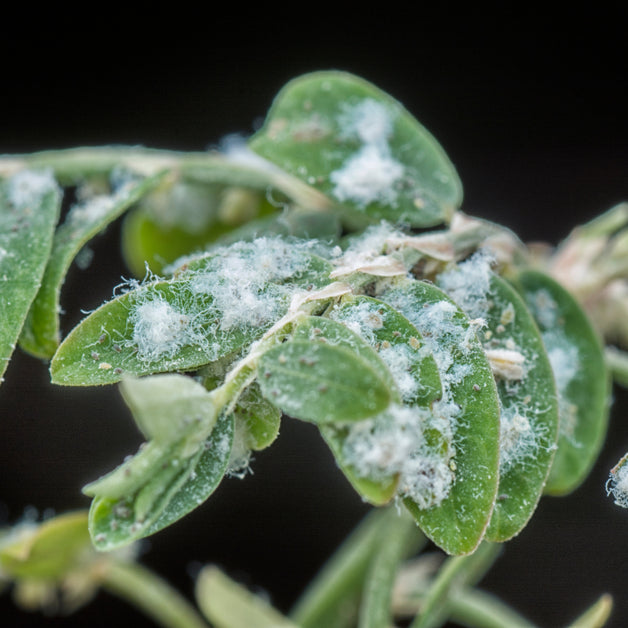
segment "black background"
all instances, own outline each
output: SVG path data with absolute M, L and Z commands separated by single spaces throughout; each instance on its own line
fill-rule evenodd
M 626 9 L 609 3 L 579 12 L 550 13 L 547 8 L 463 14 L 446 3 L 441 11 L 354 5 L 343 15 L 340 6 L 234 8 L 231 14 L 205 13 L 182 5 L 131 20 L 127 10 L 91 5 L 89 14 L 5 15 L 0 25 L 0 153 L 116 143 L 202 151 L 230 132 L 249 134 L 264 115 L 279 87 L 296 75 L 316 69 L 341 69 L 357 73 L 395 96 L 439 139 L 460 173 L 465 189 L 464 211 L 509 225 L 524 239 L 558 241 L 575 225 L 628 198 L 628 159 Z M 195 570 L 203 563 L 216 562 L 245 584 L 267 591 L 280 608 L 287 609 L 324 559 L 367 510 L 341 476 L 313 426 L 286 420 L 276 445 L 255 457 L 254 474 L 242 481 L 226 480 L 204 506 L 146 543 L 142 560 L 190 595 Z M 607 444 L 588 481 L 569 498 L 544 498 L 529 526 L 512 542 L 484 584 L 542 626 L 564 626 L 604 591 L 613 592 L 617 603 L 610 627 L 628 626 L 628 514 L 614 506 L 603 490 L 608 470 L 628 448 L 627 394 L 618 389 Z M 134 451 L 140 439 L 115 389 L 81 390 L 52 388 L 44 364 L 18 353 L 9 367 L 0 395 L 0 523 L 16 523 L 29 506 L 61 512 L 89 505 L 79 488 Z M 127 272 L 116 253 L 119 228 L 114 225 L 95 245 L 95 263 L 86 271 L 72 270 L 64 290 L 65 331 L 80 318 L 80 310 L 96 307 Z M 71 618 L 55 619 L 18 612 L 7 594 L 0 597 L 0 626 L 107 626 L 124 616 L 137 627 L 152 624 L 105 593 Z

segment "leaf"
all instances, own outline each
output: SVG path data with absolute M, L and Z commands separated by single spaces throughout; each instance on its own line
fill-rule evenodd
M 418 331 L 408 320 L 386 303 L 367 296 L 347 296 L 328 314 L 331 318 L 354 330 L 371 346 L 376 349 L 390 371 L 393 379 L 405 402 L 428 408 L 441 396 L 441 384 L 436 364 L 430 352 L 426 351 Z M 361 477 L 345 458 L 344 447 L 351 428 L 330 425 L 321 427 L 321 433 L 330 447 L 340 467 L 362 498 L 376 505 L 381 505 L 390 501 L 395 495 L 398 482 L 397 474 L 376 482 L 366 477 Z
M 93 543 L 98 550 L 107 551 L 126 545 L 133 541 L 150 535 L 173 523 L 204 502 L 217 487 L 224 475 L 228 464 L 233 436 L 233 418 L 221 416 L 210 436 L 197 452 L 187 459 L 176 457 L 176 447 L 163 451 L 159 462 L 145 474 L 145 483 L 133 493 L 118 497 L 99 496 L 95 498 L 90 509 L 89 526 Z M 85 488 L 97 487 L 95 483 Z
M 317 72 L 300 77 L 287 84 L 276 97 L 263 128 L 249 141 L 252 149 L 284 170 L 333 199 L 352 221 L 362 223 L 377 222 L 383 219 L 395 223 L 403 222 L 416 227 L 432 226 L 447 221 L 462 201 L 462 188 L 455 169 L 436 140 L 395 100 L 369 83 L 353 75 L 340 72 Z
M 560 284 L 541 272 L 529 270 L 519 273 L 514 282 L 515 287 L 521 292 L 539 327 L 554 373 L 558 390 L 560 419 L 558 445 L 545 492 L 552 495 L 563 495 L 572 491 L 584 481 L 591 469 L 602 446 L 607 429 L 611 381 L 605 361 L 602 342 L 578 303 Z
M 216 423 L 217 413 L 215 401 L 203 386 L 189 377 L 176 374 L 162 374 L 140 379 L 126 378 L 121 382 L 120 389 L 125 402 L 131 411 L 134 419 L 143 435 L 161 445 L 166 445 L 179 441 L 182 437 L 199 429 L 199 427 L 210 428 Z
M 23 171 L 0 183 L 0 281 L 2 285 L 2 323 L 0 327 L 0 382 L 14 349 L 30 306 L 39 289 L 52 245 L 54 230 L 59 216 L 61 201 L 61 192 L 53 178 L 48 172 Z
M 443 388 L 443 399 L 433 407 L 434 420 L 451 425 L 452 435 L 449 450 L 449 466 L 455 479 L 447 495 L 439 504 L 429 508 L 421 508 L 409 499 L 403 500 L 428 537 L 449 554 L 467 554 L 473 552 L 483 537 L 492 513 L 498 485 L 499 435 L 499 408 L 496 386 L 490 366 L 470 320 L 443 291 L 428 283 L 403 279 L 379 297 L 403 314 L 419 331 L 436 360 Z
M 234 431 L 233 420 L 229 417 L 220 417 L 210 437 L 203 445 L 204 449 L 195 468 L 184 483 L 149 529 L 147 534 L 152 534 L 170 525 L 190 512 L 207 500 L 217 487 L 227 471 L 233 441 Z
M 182 256 L 204 249 L 210 244 L 256 217 L 275 213 L 276 209 L 258 191 L 215 184 L 204 184 L 181 181 L 169 181 L 145 199 L 143 203 L 126 217 L 122 230 L 122 244 L 124 260 L 138 278 L 144 275 L 146 264 L 156 273 L 161 273 L 165 267 Z
M 281 413 L 274 405 L 264 398 L 258 383 L 254 382 L 245 389 L 239 399 L 234 410 L 234 417 L 237 425 L 241 426 L 245 436 L 245 444 L 247 448 L 257 451 L 264 449 L 271 445 L 278 436 L 281 418 Z
M 20 339 L 21 348 L 34 356 L 46 359 L 50 359 L 56 350 L 60 340 L 59 303 L 61 288 L 70 265 L 84 245 L 156 185 L 163 177 L 164 173 L 147 178 L 130 180 L 122 185 L 111 195 L 96 196 L 72 208 L 63 224 L 56 230 L 50 255 L 40 288 L 28 314 Z
M 308 317 L 304 323 L 298 327 L 293 339 L 274 347 L 262 355 L 258 369 L 258 381 L 264 396 L 292 417 L 321 424 L 334 422 L 341 423 L 361 420 L 379 413 L 387 407 L 396 394 L 386 367 L 374 351 L 355 334 L 340 324 L 322 318 Z M 328 342 L 310 338 L 311 333 L 314 337 L 321 336 Z
M 440 275 L 436 281 L 465 311 L 470 318 L 483 320 L 485 324 L 478 332 L 496 377 L 501 410 L 500 423 L 500 477 L 497 502 L 485 538 L 490 541 L 503 542 L 518 534 L 528 522 L 538 504 L 553 460 L 558 432 L 558 412 L 557 395 L 551 366 L 536 324 L 524 302 L 509 284 L 490 270 L 491 260 L 482 253 L 478 253 L 458 266 Z
M 259 363 L 260 385 L 264 396 L 292 417 L 317 423 L 357 421 L 376 414 L 385 409 L 390 402 L 392 394 L 379 373 L 352 351 L 344 347 L 324 345 L 315 341 L 290 341 L 265 352 Z
M 56 579 L 65 576 L 70 569 L 77 566 L 80 560 L 91 547 L 87 526 L 87 513 L 82 511 L 58 516 L 32 528 L 15 529 L 15 539 L 5 538 L 0 549 L 0 566 L 3 572 L 12 578 L 37 578 Z
M 296 287 L 306 287 L 327 282 L 329 263 L 309 252 L 307 243 L 302 246 L 278 239 L 260 238 L 252 242 L 235 244 L 208 256 L 194 259 L 174 279 L 153 281 L 121 295 L 98 309 L 80 323 L 62 343 L 50 364 L 53 383 L 68 385 L 90 385 L 114 383 L 122 378 L 123 374 L 140 375 L 162 372 L 192 370 L 231 354 L 255 341 L 285 313 Z
M 376 350 L 387 366 L 398 389 L 405 403 L 428 406 L 442 395 L 441 381 L 436 363 L 418 331 L 407 318 L 383 301 L 363 295 L 359 296 L 346 295 L 327 315 L 333 320 L 341 323 L 350 329 L 357 332 L 360 337 Z
M 196 597 L 199 607 L 207 619 L 217 628 L 298 628 L 291 621 L 283 616 L 262 598 L 252 593 L 231 579 L 215 566 L 207 566 L 199 574 L 196 585 Z

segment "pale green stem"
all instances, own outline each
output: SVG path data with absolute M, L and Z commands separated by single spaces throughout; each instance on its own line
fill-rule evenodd
M 394 584 L 401 562 L 407 554 L 409 545 L 412 541 L 412 537 L 416 536 L 417 526 L 413 519 L 405 512 L 400 513 L 393 507 L 388 509 L 384 527 L 380 534 L 380 541 L 368 569 L 360 611 L 359 622 L 359 628 L 387 628 L 391 625 L 392 609 L 392 592 Z
M 0 156 L 0 177 L 9 176 L 24 168 L 51 168 L 62 184 L 75 184 L 88 177 L 108 175 L 114 168 L 123 167 L 147 176 L 166 170 L 176 170 L 186 179 L 209 183 L 213 182 L 265 189 L 269 186 L 275 187 L 304 207 L 316 210 L 326 211 L 332 208 L 333 203 L 320 192 L 259 157 L 249 160 L 244 163 L 217 152 L 184 152 L 123 146 L 85 147 L 53 151 L 46 151 L 23 155 L 10 155 Z
M 447 616 L 447 603 L 450 598 L 449 594 L 453 586 L 463 584 L 471 584 L 479 580 L 495 561 L 500 551 L 500 546 L 493 544 L 483 543 L 474 553 L 468 556 L 453 557 L 448 559 L 439 571 L 424 598 L 421 607 L 421 611 L 409 628 L 433 628 L 441 624 Z
M 385 520 L 385 510 L 375 510 L 365 518 L 328 561 L 297 602 L 290 614 L 293 621 L 304 628 L 323 628 L 330 614 L 338 615 L 337 609 L 344 601 L 357 595 L 362 586 L 368 565 L 372 558 L 374 549 L 382 532 L 382 526 Z
M 179 593 L 166 582 L 151 571 L 135 563 L 111 562 L 103 573 L 102 588 L 130 603 L 165 628 L 207 628 L 207 624 L 192 605 Z
M 607 347 L 605 350 L 605 360 L 614 380 L 619 384 L 625 387 L 628 387 L 628 353 L 612 347 Z
M 449 598 L 450 619 L 454 622 L 469 628 L 535 628 L 535 625 L 531 623 L 493 595 L 477 590 L 459 590 Z
M 208 566 L 201 571 L 198 577 L 196 585 L 196 596 L 200 609 L 212 624 L 218 628 L 300 628 L 287 619 L 260 597 L 255 595 L 239 584 L 232 580 L 215 566 Z
M 577 228 L 575 232 L 580 237 L 590 238 L 604 236 L 609 236 L 628 225 L 628 203 L 624 202 L 613 207 L 594 219 Z
M 601 628 L 605 625 L 609 618 L 612 610 L 613 602 L 611 595 L 604 594 L 586 611 L 572 623 L 567 628 Z

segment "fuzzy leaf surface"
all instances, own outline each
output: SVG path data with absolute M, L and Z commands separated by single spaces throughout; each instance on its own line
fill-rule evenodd
M 72 208 L 64 223 L 56 230 L 50 255 L 40 288 L 28 314 L 20 340 L 21 348 L 37 357 L 48 359 L 52 357 L 60 341 L 59 320 L 60 307 L 59 302 L 61 288 L 68 270 L 73 260 L 85 244 L 153 188 L 165 174 L 160 174 L 152 177 L 131 180 L 121 186 L 113 194 L 97 196 Z
M 515 280 L 515 287 L 520 290 L 538 325 L 552 366 L 557 386 L 559 401 L 559 429 L 558 446 L 545 490 L 548 494 L 563 495 L 572 491 L 584 481 L 591 469 L 601 449 L 607 430 L 611 380 L 605 363 L 602 342 L 578 303 L 571 294 L 553 279 L 540 271 L 522 271 Z
M 473 257 L 454 269 L 442 274 L 437 281 L 464 310 L 471 318 L 484 320 L 485 325 L 477 331 L 495 374 L 501 409 L 500 424 L 500 477 L 497 501 L 486 536 L 487 540 L 503 542 L 518 534 L 528 522 L 540 498 L 553 460 L 558 432 L 558 409 L 557 396 L 552 369 L 540 333 L 528 308 L 514 289 L 503 279 L 491 271 L 489 262 L 481 257 Z
M 451 444 L 454 454 L 449 463 L 455 478 L 447 497 L 439 504 L 423 510 L 407 498 L 404 502 L 427 536 L 448 553 L 456 555 L 471 553 L 482 540 L 493 510 L 499 479 L 499 405 L 495 381 L 487 358 L 468 317 L 445 293 L 434 285 L 419 281 L 402 280 L 379 297 L 400 312 L 418 329 L 436 361 L 443 387 L 443 399 L 434 406 L 434 415 L 451 425 L 453 436 Z
M 0 382 L 16 345 L 29 309 L 39 290 L 52 245 L 55 226 L 58 220 L 62 195 L 53 177 L 47 172 L 23 171 L 0 183 L 0 282 L 2 287 L 0 302 L 2 317 L 0 328 Z
M 125 374 L 138 375 L 195 369 L 229 355 L 258 339 L 286 311 L 295 288 L 304 288 L 327 282 L 329 263 L 308 250 L 278 239 L 261 238 L 249 243 L 238 243 L 205 257 L 195 258 L 172 280 L 159 280 L 144 284 L 114 299 L 91 314 L 72 331 L 60 346 L 51 363 L 52 382 L 65 385 L 95 385 L 118 382 Z
M 260 386 L 264 396 L 290 416 L 319 424 L 357 421 L 376 414 L 385 409 L 397 394 L 385 365 L 373 350 L 358 336 L 339 323 L 316 317 L 309 317 L 296 331 L 294 338 L 267 351 L 261 358 L 258 369 Z M 321 341 L 320 336 L 326 336 L 329 342 Z
M 389 305 L 380 300 L 365 296 L 347 296 L 328 314 L 331 318 L 354 330 L 373 348 L 377 351 L 390 370 L 397 387 L 407 403 L 416 404 L 427 408 L 442 395 L 440 379 L 434 358 L 424 346 L 418 331 L 407 319 Z M 386 504 L 394 497 L 398 482 L 396 474 L 382 481 L 376 481 L 360 476 L 346 459 L 343 446 L 349 432 L 348 426 L 321 426 L 321 432 L 345 475 L 363 499 L 376 505 Z
M 288 83 L 276 97 L 263 127 L 249 142 L 252 149 L 284 170 L 333 199 L 350 219 L 363 224 L 382 220 L 424 227 L 446 222 L 462 200 L 462 187 L 454 168 L 439 144 L 398 102 L 371 84 L 353 75 L 340 72 L 318 72 L 305 75 Z

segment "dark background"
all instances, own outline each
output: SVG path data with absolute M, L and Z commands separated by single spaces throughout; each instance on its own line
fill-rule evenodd
M 501 222 L 528 240 L 558 241 L 575 225 L 628 198 L 628 158 L 626 9 L 609 3 L 580 13 L 556 13 L 540 10 L 461 14 L 447 4 L 439 14 L 417 4 L 413 15 L 392 6 L 370 8 L 355 4 L 345 17 L 337 6 L 235 8 L 232 15 L 205 14 L 181 5 L 131 21 L 127 11 L 93 5 L 90 15 L 67 15 L 4 16 L 0 41 L 0 154 L 82 145 L 131 144 L 202 151 L 230 132 L 250 133 L 265 113 L 275 93 L 289 78 L 314 69 L 341 69 L 357 73 L 395 96 L 439 139 L 460 173 L 465 189 L 464 211 Z M 177 524 L 147 541 L 143 559 L 189 595 L 195 571 L 202 564 L 215 561 L 240 581 L 268 592 L 280 608 L 287 609 L 323 560 L 368 509 L 345 483 L 313 426 L 286 420 L 276 445 L 255 457 L 254 474 L 242 481 L 226 480 L 207 503 Z M 484 584 L 542 626 L 565 625 L 606 590 L 615 594 L 616 608 L 610 627 L 628 626 L 628 513 L 614 506 L 603 490 L 608 471 L 628 448 L 627 394 L 618 389 L 606 446 L 588 481 L 569 498 L 544 498 L 529 526 L 512 542 Z M 0 523 L 16 523 L 28 507 L 61 511 L 89 506 L 79 489 L 134 451 L 140 439 L 115 389 L 81 390 L 52 388 L 44 364 L 18 353 L 9 367 L 0 395 Z M 103 302 L 126 271 L 116 252 L 119 229 L 114 225 L 95 245 L 96 258 L 90 270 L 70 272 L 63 297 L 65 331 L 87 310 Z M 137 627 L 152 624 L 105 593 L 78 614 L 63 620 L 19 613 L 6 593 L 0 599 L 0 626 L 107 626 L 124 615 Z

